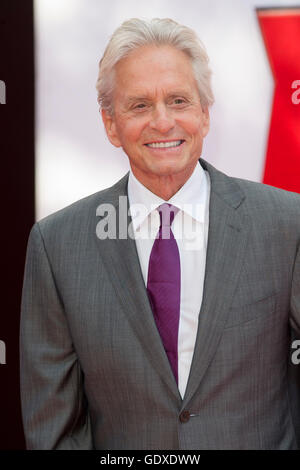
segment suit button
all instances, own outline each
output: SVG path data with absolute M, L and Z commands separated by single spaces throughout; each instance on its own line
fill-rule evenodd
M 181 412 L 179 418 L 182 423 L 188 422 L 190 418 L 190 412 L 187 410 L 185 410 Z

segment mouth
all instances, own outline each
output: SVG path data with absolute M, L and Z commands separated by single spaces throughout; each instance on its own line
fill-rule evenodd
M 179 147 L 181 145 L 186 141 L 182 140 L 173 140 L 171 141 L 156 141 L 144 144 L 147 146 L 147 147 L 157 149 L 166 149 Z

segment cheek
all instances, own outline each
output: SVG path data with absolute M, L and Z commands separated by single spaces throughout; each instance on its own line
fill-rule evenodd
M 202 127 L 203 125 L 201 117 L 199 117 L 199 114 L 195 113 L 187 119 L 183 119 L 180 124 L 181 126 L 189 136 L 195 138 L 193 139 L 198 139 L 202 137 Z
M 124 145 L 133 144 L 137 142 L 141 137 L 142 132 L 143 128 L 140 123 L 135 122 L 131 122 L 127 120 L 123 120 L 125 121 L 121 124 L 119 131 L 119 136 L 121 134 Z

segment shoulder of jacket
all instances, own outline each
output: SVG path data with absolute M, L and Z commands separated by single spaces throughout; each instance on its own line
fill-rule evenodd
M 34 225 L 38 225 L 39 228 L 42 234 L 54 230 L 59 230 L 60 227 L 64 228 L 77 226 L 86 224 L 91 217 L 96 216 L 97 207 L 101 204 L 108 203 L 114 203 L 118 197 L 118 195 L 123 193 L 128 177 L 128 173 L 112 186 L 85 197 L 37 221 Z

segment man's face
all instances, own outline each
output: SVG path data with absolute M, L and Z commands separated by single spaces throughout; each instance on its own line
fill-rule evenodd
M 113 99 L 114 115 L 110 116 L 103 110 L 102 115 L 108 136 L 112 144 L 123 149 L 129 157 L 131 168 L 136 177 L 144 184 L 158 177 L 183 175 L 192 172 L 201 154 L 203 141 L 209 129 L 209 115 L 207 109 L 203 110 L 200 101 L 199 94 L 190 59 L 186 54 L 170 46 L 151 46 L 141 47 L 133 51 L 116 65 L 115 87 Z

